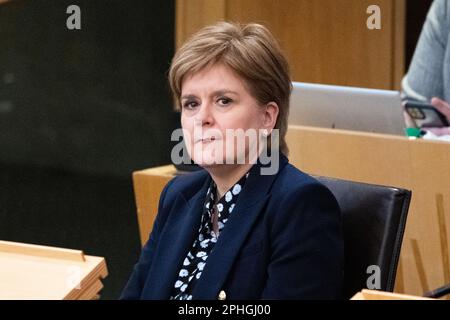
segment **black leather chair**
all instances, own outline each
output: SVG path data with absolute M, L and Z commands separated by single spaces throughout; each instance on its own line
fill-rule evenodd
M 374 265 L 380 267 L 380 290 L 387 291 L 393 291 L 395 282 L 396 273 L 411 195 L 411 191 L 398 188 L 360 183 L 324 177 L 315 177 L 322 183 L 328 187 L 335 196 L 341 208 L 343 219 L 345 254 L 345 269 L 344 298 L 348 299 L 363 288 L 367 288 L 367 280 L 373 273 L 367 273 L 367 267 Z

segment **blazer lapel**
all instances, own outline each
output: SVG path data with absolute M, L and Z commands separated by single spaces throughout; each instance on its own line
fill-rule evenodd
M 201 277 L 198 281 L 193 291 L 193 299 L 217 299 L 218 293 L 223 285 L 238 253 L 252 227 L 262 210 L 269 196 L 269 191 L 271 186 L 277 175 L 260 175 L 260 171 L 261 165 L 258 163 L 251 169 L 249 177 L 237 201 L 236 206 L 231 214 L 225 227 L 220 235 L 218 240 L 209 256 Z M 287 159 L 281 155 L 279 171 L 287 163 Z
M 206 191 L 211 180 L 208 176 L 202 188 L 188 201 L 186 199 L 183 194 L 179 194 L 172 207 L 171 211 L 163 229 L 159 241 L 159 246 L 154 261 L 157 261 L 152 268 L 151 272 L 151 276 L 146 284 L 147 295 L 152 299 L 167 299 L 169 298 L 181 264 L 194 240 L 195 236 L 198 234 Z

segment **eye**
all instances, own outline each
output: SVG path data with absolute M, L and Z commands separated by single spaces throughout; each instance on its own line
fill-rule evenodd
M 191 110 L 198 106 L 198 103 L 196 101 L 190 100 L 186 100 L 188 101 L 183 102 L 183 109 Z
M 233 101 L 232 99 L 225 97 L 220 97 L 217 101 L 217 103 L 221 106 L 226 106 L 230 105 Z

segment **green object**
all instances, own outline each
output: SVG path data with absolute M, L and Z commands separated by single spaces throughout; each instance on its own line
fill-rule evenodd
M 406 135 L 409 137 L 415 137 L 420 138 L 422 135 L 422 130 L 418 128 L 406 128 Z

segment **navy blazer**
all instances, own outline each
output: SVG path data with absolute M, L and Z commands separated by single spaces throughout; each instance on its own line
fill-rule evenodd
M 194 299 L 217 299 L 220 292 L 224 291 L 227 299 L 341 299 L 344 260 L 341 216 L 337 201 L 329 190 L 317 181 L 288 163 L 287 158 L 281 154 L 278 173 L 274 175 L 259 175 L 260 163 L 254 165 L 234 209 L 208 258 L 201 277 L 197 282 L 192 293 Z M 205 170 L 176 177 L 168 183 L 161 194 L 158 212 L 150 237 L 121 295 L 121 299 L 169 299 L 183 261 L 198 232 L 206 194 L 211 178 Z

